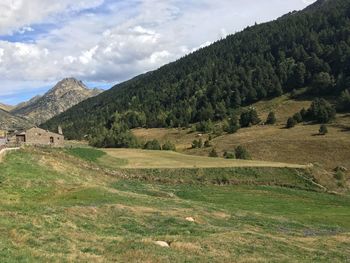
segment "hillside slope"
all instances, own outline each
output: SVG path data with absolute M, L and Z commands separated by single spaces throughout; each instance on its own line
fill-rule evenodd
M 0 110 L 0 130 L 6 130 L 19 129 L 31 127 L 32 125 L 29 121 L 23 118 L 16 116 L 15 116 L 8 112 L 1 109 Z
M 13 106 L 1 103 L 0 104 L 0 109 L 6 111 L 11 111 L 14 107 Z
M 212 183 L 212 179 L 261 181 L 270 177 L 272 183 L 279 180 L 298 183 L 302 186 L 308 186 L 299 180 L 291 170 L 250 170 L 239 169 L 223 174 L 218 170 L 194 174 L 192 168 L 179 180 L 177 175 L 183 175 L 183 170 L 159 170 L 125 171 L 121 170 L 108 173 L 93 163 L 71 156 L 67 150 L 25 148 L 20 151 L 9 153 L 0 165 L 0 207 L 1 215 L 0 258 L 1 262 L 146 262 L 230 262 L 234 259 L 239 262 L 346 262 L 350 255 L 350 205 L 350 197 L 326 194 L 321 192 L 301 190 L 267 185 L 217 185 Z M 156 240 L 168 242 L 171 246 L 166 248 L 155 245 Z M 187 217 L 192 217 L 195 222 L 188 222 Z
M 42 96 L 37 96 L 33 98 L 29 101 L 24 103 L 19 104 L 16 108 L 11 111 L 11 113 L 25 118 L 36 124 L 40 124 L 45 121 L 63 112 L 82 101 L 88 98 L 98 95 L 101 91 L 97 89 L 90 90 L 80 81 L 73 78 L 64 79 L 58 83 L 50 90 Z
M 136 137 L 144 142 L 156 139 L 162 144 L 169 140 L 175 144 L 178 151 L 188 154 L 207 156 L 214 147 L 221 157 L 225 151 L 232 151 L 239 145 L 244 146 L 248 151 L 254 160 L 273 161 L 304 164 L 314 163 L 332 172 L 337 166 L 343 166 L 350 169 L 350 161 L 349 157 L 350 149 L 350 114 L 338 114 L 333 122 L 327 125 L 329 133 L 324 136 L 318 136 L 319 124 L 305 123 L 300 124 L 292 129 L 285 129 L 285 125 L 289 117 L 303 108 L 308 108 L 312 102 L 309 100 L 295 100 L 285 95 L 268 101 L 260 101 L 251 106 L 257 109 L 260 118 L 264 121 L 270 111 L 274 111 L 278 122 L 274 125 L 259 125 L 241 129 L 236 134 L 230 134 L 224 133 L 217 137 L 212 135 L 211 147 L 198 149 L 191 149 L 191 145 L 193 141 L 202 138 L 203 142 L 208 139 L 209 135 L 202 132 L 194 132 L 190 129 L 164 128 L 142 129 L 138 128 L 132 130 Z
M 238 107 L 251 104 L 262 99 L 279 96 L 294 89 L 308 87 L 308 93 L 314 96 L 335 96 L 348 87 L 350 71 L 350 2 L 346 0 L 335 0 L 333 1 L 319 1 L 311 9 L 292 13 L 272 22 L 250 27 L 241 32 L 226 38 L 157 70 L 118 85 L 98 96 L 88 100 L 46 123 L 43 127 L 51 129 L 62 123 L 69 138 L 81 138 L 85 135 L 93 133 L 96 127 L 107 125 L 112 115 L 117 111 L 125 114 L 131 128 L 140 126 L 155 127 L 169 127 L 185 126 L 189 123 L 210 119 L 221 120 L 229 115 Z

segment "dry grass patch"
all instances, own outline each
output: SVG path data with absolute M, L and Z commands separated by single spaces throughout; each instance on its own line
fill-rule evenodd
M 216 158 L 202 157 L 191 155 L 187 155 L 179 153 L 166 151 L 151 151 L 135 149 L 105 149 L 104 151 L 110 156 L 120 159 L 121 158 L 128 160 L 127 165 L 122 165 L 122 168 L 138 169 L 157 168 L 172 168 L 176 169 L 183 168 L 215 168 L 219 167 L 223 168 L 228 167 L 265 167 L 288 168 L 296 168 L 305 169 L 309 166 L 285 163 L 258 161 L 236 160 L 229 160 L 221 158 Z

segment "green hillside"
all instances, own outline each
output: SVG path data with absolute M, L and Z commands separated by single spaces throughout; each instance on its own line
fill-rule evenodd
M 69 149 L 65 150 L 27 148 L 20 151 L 9 153 L 0 165 L 0 230 L 0 262 L 196 262 L 246 262 L 346 262 L 350 256 L 350 197 L 324 193 L 297 175 L 296 170 L 281 168 L 254 168 L 186 170 L 182 169 L 145 169 L 109 170 L 97 161 L 105 155 L 94 149 Z M 170 247 L 161 247 L 155 244 L 156 240 L 167 242 Z M 278 187 L 276 182 L 283 183 L 286 187 Z M 302 170 L 298 173 L 306 176 Z M 188 221 L 191 216 L 194 222 Z
M 61 124 L 68 138 L 80 139 L 87 134 L 97 135 L 113 126 L 113 116 L 116 111 L 120 112 L 120 116 L 129 128 L 140 127 L 169 127 L 186 126 L 190 123 L 207 120 L 217 121 L 227 118 L 235 109 L 264 99 L 278 96 L 286 92 L 306 88 L 306 94 L 314 97 L 325 96 L 335 103 L 342 92 L 344 98 L 339 102 L 338 110 L 349 110 L 350 95 L 344 91 L 350 86 L 350 2 L 346 0 L 335 0 L 331 1 L 320 1 L 303 11 L 286 15 L 275 21 L 247 28 L 243 31 L 224 39 L 159 69 L 118 85 L 96 97 L 85 101 L 47 122 L 43 127 L 54 130 Z

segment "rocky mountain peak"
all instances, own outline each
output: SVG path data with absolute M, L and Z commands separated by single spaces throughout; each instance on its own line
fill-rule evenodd
M 25 103 L 20 104 L 11 112 L 16 115 L 23 117 L 31 121 L 36 124 L 39 124 L 65 111 L 80 102 L 94 96 L 98 95 L 102 91 L 97 89 L 90 89 L 81 81 L 74 78 L 65 78 L 57 83 L 55 86 L 42 96 L 38 96 Z

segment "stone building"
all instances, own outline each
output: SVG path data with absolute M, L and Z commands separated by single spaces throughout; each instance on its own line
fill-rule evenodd
M 0 130 L 0 147 L 4 145 L 6 145 L 7 141 L 7 132 L 2 130 Z
M 64 146 L 64 138 L 63 134 L 55 133 L 35 127 L 25 131 L 19 132 L 18 132 L 12 137 L 10 141 L 11 143 L 22 144 L 30 145 L 49 146 L 53 146 L 57 147 Z M 61 129 L 59 129 L 61 133 Z

